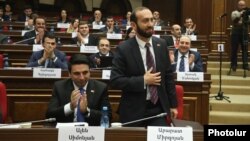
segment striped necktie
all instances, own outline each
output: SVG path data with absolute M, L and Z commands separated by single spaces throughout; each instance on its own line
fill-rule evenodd
M 147 69 L 148 71 L 151 67 L 153 68 L 152 72 L 154 73 L 156 72 L 156 68 L 154 60 L 151 52 L 150 51 L 149 47 L 151 46 L 150 43 L 146 43 L 145 47 L 146 49 L 146 59 Z M 156 103 L 158 100 L 157 90 L 157 86 L 153 85 L 149 85 L 151 86 L 148 86 L 151 97 L 151 101 L 153 104 L 157 104 Z
M 78 100 L 77 109 L 77 122 L 84 122 L 85 120 L 83 113 L 81 113 L 80 108 L 80 99 Z M 83 88 L 79 88 L 81 95 L 84 94 L 85 90 Z

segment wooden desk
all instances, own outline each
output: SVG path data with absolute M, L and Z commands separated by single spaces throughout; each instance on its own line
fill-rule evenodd
M 1 140 L 6 141 L 53 141 L 57 141 L 58 139 L 58 129 L 52 128 L 33 128 L 29 129 L 0 129 L 0 134 Z M 147 141 L 147 129 L 141 128 L 137 128 L 121 127 L 123 128 L 118 128 L 114 129 L 110 128 L 105 130 L 105 141 Z M 199 128 L 193 130 L 193 140 L 196 141 L 203 141 L 204 137 L 203 136 L 203 129 Z
M 11 45 L 5 44 L 7 45 L 0 45 L 0 53 L 3 54 L 8 54 L 9 60 L 10 65 L 12 66 L 25 67 L 27 64 L 30 57 L 32 53 L 32 45 L 19 44 L 15 45 Z M 64 46 L 58 47 L 58 49 L 66 53 L 66 55 L 70 56 L 73 54 L 80 53 L 80 48 L 75 45 L 67 45 L 69 46 Z M 208 53 L 208 49 L 204 48 L 198 48 L 198 50 L 200 53 L 203 60 L 204 66 L 203 64 L 204 72 L 207 72 L 207 67 Z M 114 52 L 115 52 L 116 48 L 116 46 L 111 46 L 111 51 Z M 87 56 L 92 54 L 86 53 L 83 54 L 87 55 Z
M 0 69 L 0 80 L 5 83 L 7 88 L 8 108 L 8 116 L 15 122 L 28 121 L 41 119 L 45 119 L 45 114 L 49 100 L 50 99 L 54 82 L 61 79 L 50 79 L 32 78 L 32 70 L 6 70 Z M 184 87 L 184 119 L 191 121 L 196 121 L 202 124 L 208 124 L 209 110 L 209 98 L 211 82 L 211 75 L 205 72 L 204 77 L 204 82 L 176 82 Z M 108 89 L 108 92 L 111 104 L 114 117 L 113 116 L 113 121 L 119 120 L 119 117 L 116 113 L 119 102 L 121 95 L 121 90 Z M 101 80 L 101 70 L 91 70 L 91 78 L 99 80 L 108 83 L 110 80 Z M 62 80 L 68 77 L 68 71 L 62 71 Z M 176 79 L 176 74 L 174 76 Z

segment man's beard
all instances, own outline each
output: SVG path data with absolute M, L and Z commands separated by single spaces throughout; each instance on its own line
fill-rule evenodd
M 152 36 L 153 32 L 146 32 L 141 29 L 138 24 L 136 24 L 137 26 L 137 33 L 141 36 L 146 38 L 150 38 Z M 149 28 L 149 27 L 148 26 L 148 28 Z M 152 26 L 152 28 L 153 28 L 153 27 Z

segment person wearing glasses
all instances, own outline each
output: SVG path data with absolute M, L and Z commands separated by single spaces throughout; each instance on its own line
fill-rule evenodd
M 42 45 L 44 49 L 39 51 L 33 52 L 32 56 L 31 56 L 29 61 L 27 65 L 27 67 L 37 67 L 52 68 L 56 68 L 67 69 L 67 59 L 65 53 L 60 51 L 56 49 L 56 39 L 54 35 L 50 33 L 49 34 L 45 34 L 43 39 L 42 41 Z

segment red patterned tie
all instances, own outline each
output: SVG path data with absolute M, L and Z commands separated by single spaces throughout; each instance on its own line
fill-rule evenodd
M 147 69 L 148 71 L 151 67 L 153 68 L 152 73 L 155 73 L 156 72 L 156 68 L 154 60 L 149 48 L 151 46 L 150 43 L 146 43 L 145 47 L 146 49 L 146 59 Z M 151 97 L 151 102 L 155 104 L 156 104 L 156 103 L 158 100 L 157 90 L 157 86 L 154 85 L 150 85 L 148 86 Z

